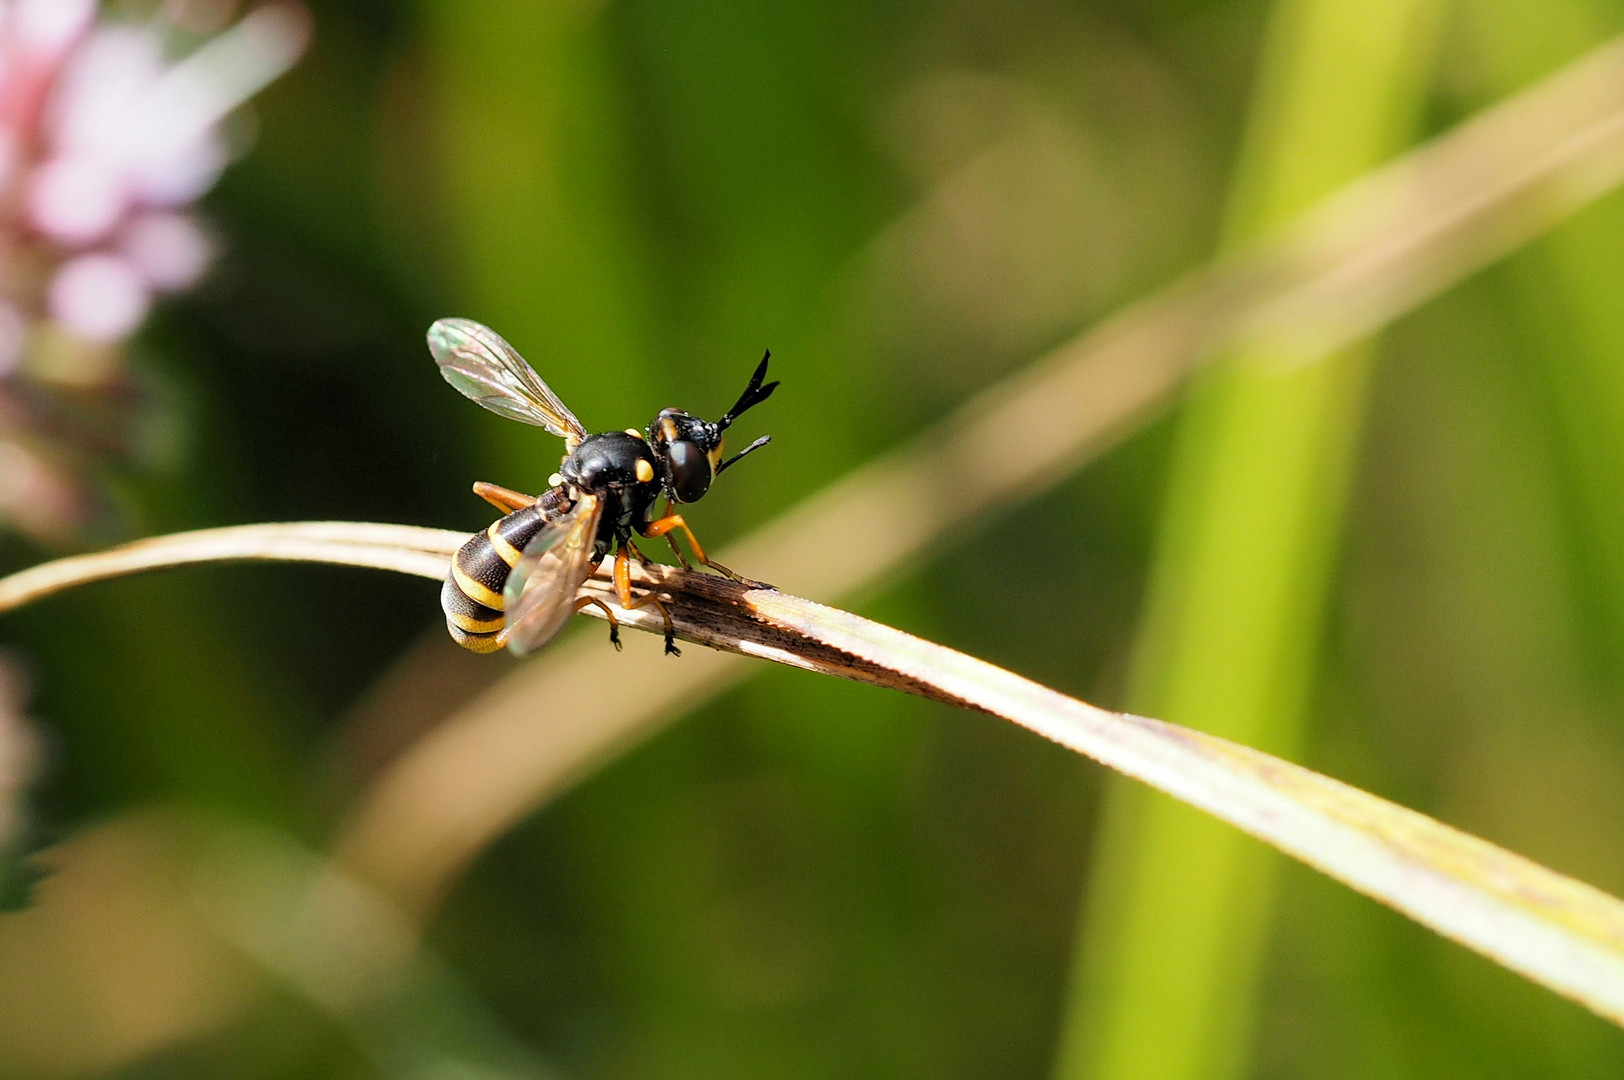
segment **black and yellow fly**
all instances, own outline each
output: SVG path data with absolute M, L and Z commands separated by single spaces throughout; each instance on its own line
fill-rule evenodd
M 771 440 L 765 435 L 725 461 L 721 456 L 725 430 L 745 411 L 767 399 L 779 383 L 764 383 L 770 354 L 764 356 L 736 404 L 714 423 L 673 408 L 663 409 L 648 427 L 591 435 L 506 340 L 482 324 L 464 319 L 441 319 L 430 327 L 427 344 L 444 378 L 461 393 L 498 415 L 546 429 L 565 440 L 566 455 L 548 490 L 536 498 L 480 481 L 473 491 L 506 514 L 458 550 L 442 590 L 442 605 L 453 640 L 475 652 L 493 652 L 505 647 L 521 656 L 551 641 L 572 614 L 591 604 L 608 615 L 612 642 L 619 648 L 618 624 L 611 609 L 593 597 L 577 597 L 578 589 L 612 552 L 616 597 L 622 610 L 654 605 L 665 622 L 665 651 L 677 655 L 669 611 L 655 594 L 632 595 L 628 560 L 648 561 L 632 542 L 632 536 L 665 537 L 684 566 L 690 568 L 673 534 L 684 533 L 698 562 L 739 581 L 738 576 L 707 558 L 675 504 L 695 502 L 706 494 L 716 476 Z M 663 513 L 654 512 L 661 495 L 667 500 Z

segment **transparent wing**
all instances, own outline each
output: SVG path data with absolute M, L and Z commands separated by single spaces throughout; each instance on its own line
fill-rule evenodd
M 434 322 L 426 335 L 429 347 L 444 379 L 460 392 L 487 409 L 504 417 L 544 428 L 574 444 L 587 435 L 579 421 L 511 345 L 489 328 L 468 319 L 448 318 Z
M 505 612 L 508 629 L 507 647 L 517 655 L 525 655 L 552 640 L 574 612 L 577 592 L 590 573 L 592 555 L 602 504 L 595 496 L 583 495 L 570 512 L 545 526 L 525 548 L 504 589 Z

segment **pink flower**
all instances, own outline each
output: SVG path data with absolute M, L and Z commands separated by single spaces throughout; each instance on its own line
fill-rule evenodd
M 308 37 L 308 18 L 300 7 L 270 6 L 260 8 L 186 57 L 173 63 L 166 59 L 164 33 L 155 24 L 79 26 L 75 45 L 60 56 L 58 73 L 42 105 L 35 133 L 13 132 L 15 143 L 39 145 L 38 157 L 27 177 L 27 223 L 51 241 L 67 249 L 106 245 L 120 227 L 147 210 L 181 208 L 193 202 L 215 184 L 230 155 L 219 125 L 230 113 L 295 62 Z M 154 287 L 178 288 L 172 274 Z M 103 340 L 110 317 L 90 336 Z M 69 330 L 82 330 L 81 323 L 67 322 Z
M 146 283 L 158 292 L 177 292 L 189 287 L 201 277 L 213 258 L 213 243 L 193 218 L 182 214 L 153 211 L 140 214 L 125 227 L 120 242 L 120 251 L 134 266 Z
M 77 257 L 64 264 L 51 282 L 48 308 L 55 321 L 90 341 L 107 342 L 119 340 L 131 334 L 145 318 L 151 303 L 151 292 L 134 262 L 117 254 L 94 253 Z
M 57 462 L 83 455 L 54 452 L 25 409 L 60 385 L 81 393 L 124 380 L 117 347 L 140 327 L 156 298 L 193 286 L 208 269 L 214 246 L 191 212 L 191 205 L 214 185 L 231 157 L 222 121 L 293 64 L 309 41 L 310 19 L 304 8 L 286 0 L 272 0 L 226 27 L 234 4 L 226 0 L 167 0 L 161 16 L 135 21 L 103 17 L 95 0 L 0 0 L 0 399 L 0 478 L 0 524 L 52 540 L 70 534 L 74 518 L 95 500 L 74 497 Z M 187 32 L 219 31 L 185 55 L 175 56 L 176 25 L 167 18 L 181 20 Z M 6 382 L 31 384 L 28 393 L 8 394 Z M 38 510 L 28 510 L 20 491 L 32 491 Z
M 41 296 L 13 298 L 79 337 L 101 343 L 125 337 L 139 325 L 147 303 L 136 301 L 130 278 L 141 278 L 143 293 L 183 289 L 202 274 L 209 245 L 173 218 L 213 186 L 230 157 L 220 122 L 292 64 L 307 44 L 310 21 L 303 8 L 281 2 L 260 7 L 183 58 L 169 56 L 170 31 L 164 21 L 98 22 L 94 0 L 0 0 L 0 191 L 21 189 L 21 218 L 9 224 L 16 242 L 58 269 Z M 95 296 L 107 302 L 106 311 L 92 311 Z M 104 259 L 125 260 L 118 270 Z

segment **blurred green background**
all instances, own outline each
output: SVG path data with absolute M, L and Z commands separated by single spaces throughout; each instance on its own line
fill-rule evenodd
M 168 466 L 117 479 L 143 533 L 255 521 L 342 518 L 479 529 L 491 516 L 467 491 L 475 478 L 533 491 L 557 465 L 556 440 L 476 411 L 439 381 L 422 340 L 433 317 L 462 314 L 499 328 L 594 430 L 640 425 L 666 404 L 714 414 L 730 403 L 765 345 L 784 387 L 747 425 L 775 439 L 688 516 L 708 547 L 744 535 L 1116 308 L 1284 221 L 1339 184 L 1578 56 L 1624 25 L 1624 4 L 1578 0 L 1333 5 L 1312 0 L 1120 3 L 673 3 L 656 0 L 311 0 L 317 38 L 302 65 L 256 100 L 257 142 L 208 203 L 226 253 L 208 285 L 151 322 L 130 356 L 174 410 Z M 0 1076 L 893 1077 L 1615 1077 L 1624 1073 L 1624 1035 L 1602 1021 L 1252 842 L 1115 784 L 1096 766 L 988 718 L 766 666 L 599 773 L 510 833 L 461 880 L 428 927 L 429 973 L 358 1015 L 341 1015 L 273 976 L 234 1008 L 167 992 L 193 969 L 139 921 L 85 956 L 39 909 L 0 922 Z M 855 607 L 1083 698 L 1225 732 L 1455 824 L 1618 894 L 1624 876 L 1624 198 L 1613 196 L 1352 352 L 1271 381 L 1220 364 L 1178 405 L 1079 474 L 942 545 Z M 126 822 L 166 806 L 318 850 L 365 783 L 433 719 L 380 716 L 369 695 L 403 654 L 446 666 L 446 709 L 511 667 L 461 656 L 445 638 L 432 583 L 340 568 L 237 566 L 97 585 L 8 617 L 3 639 L 31 668 L 51 761 L 32 797 L 38 844 L 95 835 L 106 877 L 74 878 L 83 905 L 160 872 Z M 49 555 L 9 537 L 0 546 L 7 571 Z

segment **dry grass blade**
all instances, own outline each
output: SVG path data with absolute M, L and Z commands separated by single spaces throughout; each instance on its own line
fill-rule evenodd
M 1624 901 L 1435 820 L 1306 769 L 1229 741 L 1152 719 L 1105 710 L 1071 698 L 982 661 L 854 615 L 769 589 L 749 589 L 723 579 L 658 568 L 639 575 L 639 584 L 658 589 L 671 601 L 680 637 L 716 648 L 955 704 L 1007 719 L 1210 813 L 1445 935 L 1624 1026 Z M 617 613 L 623 622 L 658 634 L 659 618 L 646 610 Z M 587 587 L 612 605 L 613 589 L 596 579 Z
M 436 579 L 444 577 L 449 557 L 468 535 L 450 531 L 398 525 L 339 522 L 303 522 L 234 526 L 149 538 L 105 551 L 61 559 L 24 570 L 0 580 L 0 611 L 5 611 L 78 585 L 140 572 L 192 564 L 239 560 L 320 562 L 388 570 Z
M 1225 261 L 1117 314 L 976 399 L 905 445 L 854 472 L 721 555 L 722 561 L 806 595 L 844 598 L 885 579 L 952 530 L 1049 485 L 1133 429 L 1176 390 L 1201 356 L 1223 346 L 1287 338 L 1331 350 L 1418 305 L 1448 286 L 1555 225 L 1624 180 L 1624 38 L 1344 189 L 1275 241 Z M 491 689 L 408 752 L 362 799 L 340 846 L 363 872 L 409 905 L 430 904 L 468 861 L 537 805 L 699 699 L 742 677 L 747 667 L 715 655 L 689 658 L 653 687 L 632 683 L 599 642 L 565 642 Z M 535 718 L 533 706 L 562 684 L 604 688 L 569 714 Z
M 1402 807 L 1268 755 L 1175 725 L 1097 708 L 979 660 L 851 614 L 766 588 L 753 588 L 711 575 L 654 567 L 635 571 L 637 586 L 659 592 L 671 607 L 679 637 L 701 645 L 939 700 L 1002 717 L 1196 806 L 1624 1026 L 1624 902 Z M 164 537 L 97 556 L 59 561 L 0 581 L 8 608 L 69 586 L 125 573 L 215 559 L 323 559 L 311 545 L 346 547 L 332 562 L 381 567 L 395 554 L 420 557 L 388 568 L 437 577 L 462 534 L 389 526 L 306 523 L 247 527 Z M 616 612 L 623 624 L 660 634 L 660 618 L 647 608 Z M 587 589 L 613 603 L 613 587 L 599 577 Z
M 813 647 L 833 651 L 836 661 L 819 655 L 815 669 L 926 695 L 1003 717 L 1203 810 L 1541 984 L 1624 1026 L 1624 901 L 1422 815 L 1306 769 L 1229 741 L 1152 719 L 1104 710 L 1057 693 L 995 666 L 847 613 L 774 592 L 754 592 L 740 597 L 740 604 L 771 628 L 774 638 L 798 633 L 805 644 L 790 650 L 802 657 Z
M 1467 121 L 1447 135 L 1366 176 L 1325 201 L 1271 246 L 1238 261 L 1259 266 L 1276 259 L 1285 278 L 1297 279 L 1243 314 L 1234 343 L 1247 348 L 1285 339 L 1290 349 L 1326 353 L 1363 337 L 1411 307 L 1545 232 L 1581 207 L 1617 187 L 1624 173 L 1624 39 L 1613 39 L 1539 85 Z

